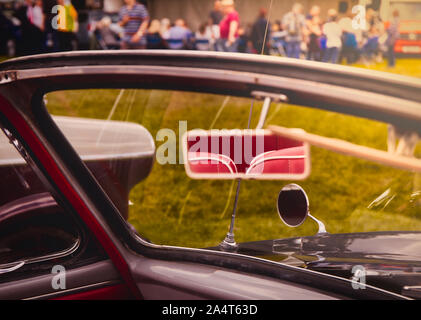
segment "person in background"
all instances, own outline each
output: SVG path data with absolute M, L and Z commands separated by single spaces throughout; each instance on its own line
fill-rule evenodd
M 383 23 L 378 12 L 375 10 L 374 10 L 372 6 L 367 6 L 366 13 L 366 21 L 368 26 L 370 27 L 375 26 L 381 34 L 384 30 L 383 25 Z
M 212 35 L 211 46 L 214 50 L 215 48 L 215 44 L 218 39 L 219 39 L 220 35 L 220 30 L 219 25 L 222 20 L 224 16 L 222 11 L 221 2 L 220 0 L 216 0 L 215 2 L 214 0 L 214 5 L 213 9 L 210 13 L 209 16 L 209 20 L 208 24 L 210 25 Z
M 365 33 L 364 44 L 363 42 L 362 51 L 362 57 L 364 62 L 367 66 L 373 63 L 378 53 L 379 49 L 379 42 L 378 44 L 379 37 L 379 32 L 376 26 L 372 24 L 369 28 L 369 31 Z
M 32 40 L 32 25 L 28 16 L 28 11 L 31 6 L 32 8 L 32 2 L 29 0 L 27 0 L 23 3 L 19 2 L 15 3 L 16 7 L 15 9 L 14 16 L 20 23 L 21 42 L 22 46 L 20 52 L 23 55 L 28 55 L 32 54 L 32 47 L 33 49 Z
M 387 29 L 387 39 L 386 41 L 387 51 L 388 67 L 395 67 L 396 63 L 395 52 L 395 44 L 400 35 L 399 30 L 399 24 L 400 26 L 399 17 L 399 11 L 394 9 L 393 14 L 393 18 L 390 24 Z
M 322 33 L 321 29 L 320 10 L 320 6 L 313 6 L 310 11 L 309 16 L 308 14 L 306 18 L 307 32 L 308 35 L 307 40 L 307 49 L 308 47 L 307 56 L 308 60 L 320 61 L 321 59 L 320 37 Z
M 315 6 L 312 6 L 309 13 L 307 14 L 306 19 L 306 20 L 310 21 L 315 17 L 319 17 L 320 19 L 320 7 L 317 5 L 313 5 Z
M 233 0 L 222 0 L 221 4 L 224 15 L 224 17 L 221 21 L 219 26 L 220 28 L 220 37 L 216 43 L 216 47 L 218 51 L 232 52 L 238 52 L 238 43 L 240 18 L 238 13 L 235 9 L 234 2 Z
M 171 26 L 171 23 L 169 19 L 167 18 L 163 18 L 160 23 L 160 33 L 164 40 L 168 39 L 169 37 L 169 30 Z
M 319 39 L 319 43 L 321 52 L 321 60 L 322 62 L 324 57 L 325 57 L 327 49 L 327 39 L 325 35 L 324 35 L 322 30 L 322 34 Z
M 187 23 L 186 24 L 186 21 L 184 25 L 187 30 L 187 37 L 185 49 L 190 50 L 191 50 L 195 49 L 194 36 L 194 32 L 191 31 L 191 29 Z
M 366 10 L 366 29 L 363 33 L 362 49 L 363 59 L 365 64 L 369 65 L 375 61 L 373 60 L 377 60 L 377 62 L 381 62 L 382 58 L 379 43 L 380 45 L 380 41 L 379 41 L 384 33 L 384 26 L 378 12 L 376 11 L 369 5 Z
M 267 10 L 264 8 L 260 8 L 258 17 L 252 26 L 250 38 L 255 52 L 260 54 L 262 52 L 267 55 L 269 54 L 270 42 L 268 39 L 270 39 L 271 31 L 271 27 L 268 23 L 267 17 Z
M 184 49 L 187 47 L 189 39 L 191 35 L 191 31 L 187 28 L 184 20 L 182 19 L 177 19 L 174 26 L 169 29 L 167 42 L 168 44 L 169 49 L 177 50 Z
M 212 27 L 212 32 L 215 32 L 215 37 L 217 34 L 217 38 L 219 38 L 219 25 L 222 20 L 224 16 L 223 12 L 222 11 L 221 0 L 216 0 L 215 2 L 214 0 L 214 5 L 212 10 L 209 15 L 209 23 Z
M 20 30 L 21 40 L 19 44 L 19 50 L 21 55 L 27 55 L 41 53 L 44 51 L 44 27 L 43 20 L 42 3 L 39 2 L 34 5 L 33 0 L 25 0 L 25 2 L 16 2 L 16 9 L 14 13 L 14 17 L 20 22 Z
M 12 21 L 4 15 L 4 14 L 1 9 L 0 12 L 0 51 L 3 53 L 7 53 L 8 56 L 14 56 L 20 53 L 19 50 L 19 42 L 18 37 L 15 37 L 16 41 L 14 46 L 10 46 L 9 47 L 8 42 L 11 37 L 15 36 L 15 31 L 14 33 L 15 27 Z
M 110 17 L 105 16 L 96 24 L 94 33 L 96 41 L 100 48 L 104 50 L 109 49 L 120 49 L 120 44 L 118 40 L 118 35 L 110 27 L 112 22 Z
M 44 17 L 44 28 L 45 44 L 45 48 L 44 46 L 45 51 L 50 52 L 57 51 L 58 47 L 57 30 L 53 28 L 52 21 L 56 15 L 53 11 L 53 7 L 57 4 L 55 0 L 42 0 Z
M 33 9 L 33 18 L 32 22 L 37 28 L 43 32 L 44 30 L 44 25 L 45 19 L 43 11 L 43 4 L 42 0 L 36 0 Z
M 293 6 L 291 11 L 284 15 L 282 22 L 282 26 L 286 33 L 286 39 L 285 37 L 286 45 L 286 53 L 288 57 L 297 58 L 297 60 L 300 56 L 301 48 L 301 44 L 304 40 L 306 24 L 304 15 L 302 14 L 303 8 L 301 4 L 295 3 Z
M 167 49 L 166 41 L 163 38 L 160 32 L 161 32 L 161 24 L 159 20 L 155 19 L 156 20 L 152 20 L 146 35 L 147 43 L 147 49 Z
M 238 37 L 237 41 L 238 45 L 237 48 L 237 52 L 242 53 L 257 53 L 250 38 L 251 31 L 253 27 L 253 25 L 251 24 L 247 24 L 246 28 L 244 28 L 240 26 L 238 30 Z
M 221 0 L 216 0 L 215 2 L 214 0 L 214 5 L 212 10 L 209 15 L 209 24 L 213 26 L 219 26 L 219 25 L 222 20 L 224 16 L 221 5 Z
M 321 61 L 322 55 L 322 51 L 320 43 L 320 38 L 322 34 L 320 17 L 319 16 L 315 16 L 307 23 L 308 27 L 308 34 L 309 32 L 307 43 L 307 49 L 308 47 L 307 55 L 307 59 L 310 60 L 317 61 Z
M 59 17 L 58 21 L 57 30 L 58 46 L 60 51 L 68 51 L 76 49 L 76 38 L 75 34 L 78 29 L 78 15 L 76 10 L 73 6 L 70 0 L 57 0 L 57 4 L 61 6 L 64 9 L 58 10 Z
M 204 51 L 209 51 L 211 48 L 212 38 L 212 34 L 211 27 L 207 23 L 203 23 L 195 34 L 195 46 L 197 50 Z
M 336 63 L 338 62 L 339 54 L 342 44 L 342 39 L 341 41 L 342 34 L 342 30 L 341 26 L 337 23 L 337 11 L 334 9 L 328 9 L 328 22 L 323 25 L 323 33 L 326 37 L 326 51 L 322 61 L 327 62 Z
M 285 40 L 286 32 L 282 30 L 282 26 L 280 21 L 278 20 L 272 24 L 271 31 L 271 54 L 283 56 L 286 56 L 285 49 Z
M 32 52 L 33 54 L 38 53 L 42 53 L 44 50 L 44 22 L 43 5 L 41 0 L 36 0 L 34 4 L 30 3 L 27 8 L 27 14 L 29 21 L 31 25 L 31 32 Z
M 340 55 L 339 61 L 340 63 L 344 57 L 347 64 L 351 64 L 356 62 L 359 58 L 359 53 L 357 36 L 356 31 L 352 26 L 352 15 L 346 13 L 345 16 L 341 18 L 338 22 L 343 31 L 342 38 L 342 49 Z
M 146 30 L 148 26 L 149 22 L 149 14 L 145 6 L 136 2 L 136 0 L 124 0 L 126 5 L 121 8 L 119 15 L 120 20 L 119 24 L 124 28 L 124 35 L 121 44 L 121 49 L 142 49 L 146 48 L 147 43 L 146 38 Z

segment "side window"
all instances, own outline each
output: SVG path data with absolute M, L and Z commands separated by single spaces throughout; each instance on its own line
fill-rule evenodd
M 65 211 L 61 207 L 47 190 L 32 168 L 22 157 L 23 147 L 6 128 L 0 131 L 0 260 L 0 283 L 18 278 L 27 277 L 40 272 L 51 272 L 52 265 L 62 263 L 63 259 L 72 256 L 80 247 L 82 237 L 80 229 L 75 222 L 73 217 Z M 21 150 L 20 154 L 17 149 Z
M 252 99 L 203 93 L 162 90 L 126 89 L 83 89 L 50 92 L 44 96 L 44 102 L 54 121 L 115 205 L 128 223 L 135 228 L 139 235 L 155 244 L 176 245 L 187 247 L 209 247 L 217 244 L 226 232 L 235 193 L 234 184 L 230 181 L 192 180 L 186 175 L 183 159 L 181 138 L 186 131 L 196 129 L 234 129 L 247 127 Z M 263 102 L 256 100 L 253 105 L 252 124 L 256 127 Z

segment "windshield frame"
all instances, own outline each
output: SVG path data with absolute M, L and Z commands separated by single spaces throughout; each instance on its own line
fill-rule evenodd
M 74 65 L 66 68 L 40 68 L 38 59 L 48 55 L 42 55 L 29 58 L 18 58 L 15 62 L 23 63 L 23 70 L 14 70 L 14 78 L 5 87 L 22 85 L 31 89 L 28 93 L 28 99 L 32 105 L 30 112 L 26 111 L 34 124 L 48 137 L 48 131 L 57 128 L 53 123 L 47 124 L 46 119 L 52 120 L 41 99 L 46 93 L 59 90 L 74 89 L 119 88 L 157 89 L 223 94 L 234 96 L 253 98 L 253 91 L 265 91 L 279 94 L 279 90 L 288 97 L 289 103 L 352 115 L 381 121 L 421 132 L 421 94 L 411 95 L 419 101 L 391 97 L 374 92 L 373 87 L 365 86 L 365 90 L 339 86 L 330 85 L 332 74 L 350 73 L 347 76 L 358 76 L 360 80 L 373 81 L 373 73 L 345 67 L 330 66 L 320 63 L 310 63 L 304 66 L 310 74 L 323 68 L 329 71 L 325 76 L 327 84 L 322 81 L 316 82 L 303 79 L 266 75 L 268 62 L 273 62 L 273 58 L 248 55 L 214 55 L 222 60 L 243 61 L 250 56 L 250 62 L 262 61 L 260 74 L 248 72 L 247 65 L 242 66 L 244 72 L 206 68 L 193 68 L 189 63 L 194 65 L 198 54 L 194 53 L 189 59 L 187 53 L 175 53 L 174 57 L 184 56 L 185 60 L 174 62 L 172 67 L 162 66 L 162 62 L 154 66 L 125 65 L 87 66 L 83 58 L 90 55 L 74 52 L 52 56 L 58 59 L 64 58 L 63 64 Z M 395 88 L 397 82 L 402 90 L 401 95 L 421 86 L 418 82 L 411 78 L 385 74 L 389 84 L 383 92 L 388 93 L 390 87 Z M 61 142 L 56 141 L 52 142 L 55 150 L 60 150 Z M 289 62 L 292 66 L 297 66 L 295 59 L 286 59 L 283 63 Z M 108 52 L 109 58 L 117 59 L 118 55 L 113 52 Z M 390 106 L 393 101 L 400 104 L 399 110 Z M 208 58 L 210 53 L 201 53 L 201 57 Z M 152 54 L 161 57 L 162 52 L 152 52 Z M 22 109 L 28 109 L 23 104 L 16 104 Z M 137 52 L 133 55 L 143 55 L 145 52 Z M 118 61 L 125 60 L 124 54 Z M 165 52 L 164 57 L 172 55 Z M 17 89 L 16 96 L 21 94 Z M 29 68 L 32 64 L 34 69 Z
M 17 71 L 16 77 L 22 81 L 31 83 L 39 97 L 50 92 L 71 89 L 106 89 L 110 88 L 145 89 L 158 89 L 182 91 L 191 91 L 253 98 L 253 92 L 262 91 L 272 94 L 282 94 L 288 97 L 288 103 L 351 115 L 383 122 L 421 133 L 421 95 L 413 97 L 418 100 L 404 99 L 367 90 L 358 89 L 325 83 L 321 80 L 317 82 L 309 80 L 268 75 L 264 73 L 256 73 L 200 68 L 152 66 L 102 66 L 101 68 L 90 66 L 26 70 Z M 388 93 L 388 87 L 383 92 Z M 311 69 L 307 72 L 315 71 Z M 398 105 L 399 109 L 394 107 Z

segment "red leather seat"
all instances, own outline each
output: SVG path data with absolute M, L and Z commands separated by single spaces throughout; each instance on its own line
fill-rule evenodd
M 305 162 L 305 149 L 302 145 L 298 147 L 295 147 L 265 152 L 257 156 L 252 160 L 248 169 L 246 173 L 251 175 L 256 174 L 301 174 L 304 172 Z
M 188 152 L 188 160 L 191 171 L 195 173 L 212 174 L 216 173 L 227 174 L 236 174 L 237 170 L 236 166 L 232 159 L 227 156 L 219 154 L 210 153 L 202 152 Z

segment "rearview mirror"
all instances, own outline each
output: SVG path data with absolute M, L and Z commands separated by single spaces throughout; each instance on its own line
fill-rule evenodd
M 310 173 L 310 149 L 307 143 L 280 136 L 266 130 L 261 129 L 257 130 L 195 130 L 186 132 L 182 138 L 185 169 L 188 176 L 195 179 L 256 179 L 279 180 L 301 180 L 307 178 Z
M 278 196 L 277 207 L 279 216 L 283 222 L 287 225 L 291 227 L 297 227 L 301 225 L 305 220 L 309 214 L 309 202 L 306 194 L 304 190 L 299 186 L 295 184 L 289 184 L 283 187 Z

